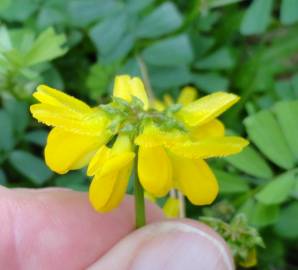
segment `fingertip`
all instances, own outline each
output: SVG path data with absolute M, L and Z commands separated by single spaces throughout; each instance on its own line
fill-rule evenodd
M 195 223 L 194 221 L 184 220 L 179 221 L 173 220 L 148 225 L 141 229 L 134 232 L 125 238 L 119 243 L 94 265 L 89 269 L 96 270 L 106 269 L 115 270 L 119 268 L 129 270 L 169 269 L 173 270 L 184 269 L 232 270 L 234 269 L 233 260 L 230 252 L 224 241 L 218 235 L 205 225 L 200 223 Z
M 91 207 L 86 193 L 78 192 L 67 189 L 55 188 L 49 188 L 36 190 L 28 189 L 12 189 L 0 188 L 0 215 L 8 218 L 2 220 L 0 235 L 2 243 L 7 243 L 0 246 L 0 266 L 8 260 L 17 262 L 20 259 L 23 266 L 30 268 L 33 261 L 37 265 L 51 265 L 52 269 L 84 269 L 95 261 L 108 251 L 112 246 L 129 233 L 134 230 L 134 202 L 132 196 L 127 196 L 118 208 L 106 214 L 98 213 Z M 146 204 L 147 210 L 147 221 L 152 222 L 162 219 L 162 211 L 152 204 Z M 62 260 L 56 260 L 58 256 Z M 9 247 L 15 244 L 14 248 Z

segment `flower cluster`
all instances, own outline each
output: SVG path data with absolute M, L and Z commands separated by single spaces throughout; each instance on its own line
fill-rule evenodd
M 87 174 L 93 177 L 89 191 L 90 201 L 95 209 L 103 212 L 108 211 L 118 206 L 125 194 L 135 159 L 137 158 L 137 173 L 143 189 L 156 197 L 166 196 L 170 189 L 175 188 L 182 192 L 194 205 L 201 205 L 210 204 L 215 198 L 218 192 L 218 185 L 215 177 L 204 159 L 225 156 L 237 153 L 248 143 L 244 138 L 233 136 L 224 136 L 224 127 L 217 117 L 238 101 L 239 96 L 221 91 L 196 100 L 190 89 L 186 90 L 184 97 L 178 103 L 170 102 L 166 107 L 153 101 L 149 101 L 142 82 L 139 78 L 122 75 L 116 77 L 113 92 L 113 98 L 110 104 L 91 107 L 79 100 L 64 93 L 44 85 L 39 86 L 33 96 L 41 103 L 32 105 L 30 109 L 34 117 L 44 124 L 54 127 L 49 134 L 45 151 L 45 159 L 48 166 L 57 173 L 63 174 L 71 170 L 79 169 L 89 164 Z

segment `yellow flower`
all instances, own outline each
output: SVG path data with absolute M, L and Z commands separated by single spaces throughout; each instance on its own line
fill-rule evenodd
M 175 218 L 179 217 L 179 213 L 180 211 L 179 207 L 180 203 L 179 199 L 171 197 L 168 197 L 162 208 L 164 215 L 169 218 Z M 144 195 L 147 200 L 153 202 L 153 203 L 157 203 L 157 201 L 155 197 L 151 194 L 147 192 L 146 191 Z
M 184 140 L 184 135 L 180 134 L 163 133 L 155 127 L 148 126 L 143 133 L 136 138 L 135 142 L 139 147 L 139 153 L 138 170 L 140 181 L 144 188 L 157 197 L 163 196 L 167 194 L 171 188 L 178 188 L 194 204 L 199 205 L 210 204 L 215 198 L 218 192 L 218 186 L 215 177 L 205 161 L 203 159 L 212 157 L 225 156 L 237 153 L 245 146 L 247 145 L 247 141 L 239 137 L 232 136 L 228 137 L 210 138 L 208 137 L 198 141 Z
M 126 75 L 120 75 L 115 78 L 114 88 L 113 92 L 113 96 L 121 98 L 129 102 L 132 100 L 132 97 L 136 97 L 140 99 L 143 103 L 145 111 L 146 110 L 147 110 L 149 106 L 148 98 L 142 81 L 137 77 L 131 78 L 130 76 Z
M 195 88 L 190 86 L 185 86 L 187 87 L 182 88 L 180 95 L 178 96 L 177 103 L 182 105 L 186 105 L 194 101 L 197 97 L 197 92 Z M 165 108 L 175 103 L 174 99 L 169 95 L 167 94 L 163 96 L 163 101 L 158 100 L 154 100 L 153 105 L 153 106 L 156 110 L 161 111 L 165 110 Z
M 122 199 L 126 191 L 132 167 L 135 154 L 132 150 L 132 145 L 131 141 L 127 135 L 119 135 L 116 141 L 111 149 L 105 146 L 102 146 L 95 155 L 89 164 L 87 174 L 94 177 L 90 185 L 89 194 L 90 201 L 95 209 L 103 212 L 108 211 L 118 206 Z
M 239 100 L 236 95 L 221 92 L 196 100 L 196 91 L 191 88 L 185 88 L 178 100 L 182 107 L 171 106 L 161 111 L 149 107 L 149 102 L 142 81 L 138 78 L 132 78 L 126 75 L 116 76 L 113 93 L 113 101 L 108 104 L 95 107 L 91 107 L 79 100 L 64 93 L 44 85 L 39 86 L 33 96 L 41 103 L 32 105 L 30 109 L 33 116 L 41 122 L 53 128 L 49 134 L 45 151 L 45 159 L 47 164 L 53 171 L 63 174 L 70 170 L 79 169 L 89 164 L 87 174 L 93 177 L 89 191 L 89 199 L 94 208 L 99 211 L 106 212 L 118 206 L 126 191 L 133 164 L 136 148 L 138 144 L 138 175 L 143 188 L 150 193 L 157 197 L 166 195 L 170 189 L 177 188 L 188 197 L 190 201 L 197 205 L 208 204 L 214 200 L 218 192 L 218 186 L 215 178 L 204 159 L 213 157 L 230 155 L 239 152 L 248 142 L 240 137 L 224 137 L 224 126 L 215 118 Z M 112 138 L 114 142 L 110 147 Z
M 179 217 L 179 200 L 175 198 L 169 197 L 166 201 L 163 207 L 163 213 L 164 213 L 166 217 L 171 218 L 175 218 Z

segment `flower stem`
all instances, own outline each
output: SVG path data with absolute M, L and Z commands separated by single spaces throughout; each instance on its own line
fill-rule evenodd
M 145 225 L 146 224 L 145 211 L 144 192 L 143 188 L 141 185 L 138 176 L 137 167 L 138 158 L 136 153 L 135 164 L 134 184 L 135 208 L 135 220 L 136 228 L 139 228 Z M 138 148 L 136 152 L 137 154 L 138 152 Z

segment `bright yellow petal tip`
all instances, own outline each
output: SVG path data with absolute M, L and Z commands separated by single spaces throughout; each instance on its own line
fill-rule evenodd
M 222 92 L 218 92 L 206 96 L 199 99 L 181 108 L 181 110 L 176 115 L 188 125 L 193 126 L 201 125 L 215 118 L 221 114 L 233 105 L 239 100 L 238 96 L 230 93 Z
M 129 102 L 131 102 L 133 96 L 137 97 L 138 98 L 142 101 L 144 105 L 144 109 L 147 110 L 149 106 L 149 103 L 145 88 L 143 83 L 141 79 L 137 77 L 131 77 L 127 75 L 118 75 L 120 76 L 116 76 L 114 86 L 113 92 L 113 96 L 121 98 Z
M 197 96 L 198 96 L 197 91 L 194 87 L 188 86 L 187 86 L 182 89 L 177 101 L 178 104 L 185 105 L 189 104 L 195 100 L 196 100 Z
M 207 138 L 194 142 L 189 141 L 182 144 L 177 144 L 171 147 L 170 150 L 177 155 L 188 158 L 193 159 L 204 159 L 214 157 L 223 157 L 239 153 L 243 148 L 249 144 L 249 142 L 241 137 L 233 136 L 227 136 L 225 137 L 213 137 Z

